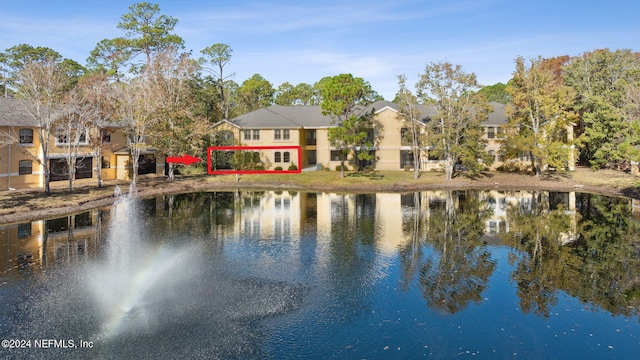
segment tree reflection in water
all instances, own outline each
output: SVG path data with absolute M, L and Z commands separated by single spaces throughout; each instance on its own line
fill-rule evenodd
M 515 268 L 512 277 L 517 285 L 517 293 L 520 299 L 520 307 L 525 314 L 532 312 L 541 316 L 548 317 L 553 306 L 557 304 L 557 285 L 562 277 L 564 259 L 561 253 L 563 239 L 572 239 L 567 230 L 572 229 L 572 220 L 575 214 L 569 211 L 565 211 L 565 207 L 561 204 L 555 209 L 550 209 L 548 193 L 534 192 L 530 202 L 520 202 L 509 207 L 507 211 L 507 221 L 509 225 L 509 231 L 505 237 L 505 241 L 516 251 L 510 253 L 510 261 Z
M 419 268 L 419 282 L 424 297 L 430 307 L 452 315 L 465 308 L 469 302 L 480 302 L 482 293 L 488 285 L 489 279 L 495 268 L 495 264 L 491 259 L 490 253 L 482 240 L 485 222 L 490 215 L 490 210 L 481 204 L 477 191 L 447 191 L 444 201 L 427 198 L 420 199 L 428 202 L 428 214 L 419 230 L 413 232 L 413 239 L 401 253 L 405 269 Z M 421 236 L 422 241 L 433 249 L 417 268 L 415 261 L 422 258 L 416 247 L 417 236 Z M 414 206 L 421 206 L 419 201 Z M 420 216 L 417 211 L 415 216 Z
M 501 199 L 494 199 L 491 191 L 465 191 L 412 193 L 411 210 L 403 221 L 403 231 L 409 239 L 400 250 L 402 266 L 401 289 L 410 289 L 411 280 L 417 276 L 424 297 L 429 307 L 451 315 L 463 309 L 471 302 L 479 302 L 495 266 L 485 239 L 510 246 L 509 260 L 513 270 L 511 277 L 516 285 L 521 311 L 548 318 L 561 291 L 579 299 L 590 307 L 600 307 L 616 315 L 639 315 L 640 306 L 640 240 L 637 235 L 640 226 L 632 220 L 630 200 L 583 193 L 561 193 L 544 191 L 528 192 L 497 192 L 503 199 L 505 224 L 499 232 L 491 234 L 487 231 L 489 218 L 497 216 L 491 206 Z

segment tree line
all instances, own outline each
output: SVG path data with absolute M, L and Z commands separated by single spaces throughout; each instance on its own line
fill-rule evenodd
M 486 157 L 480 124 L 489 113 L 488 100 L 506 104 L 507 123 L 497 130 L 502 145 L 499 156 L 504 160 L 515 159 L 529 159 L 531 172 L 539 177 L 545 168 L 567 169 L 571 160 L 575 155 L 579 164 L 595 168 L 611 168 L 630 171 L 631 164 L 640 160 L 640 54 L 627 49 L 612 50 L 598 49 L 575 57 L 531 58 L 517 57 L 512 77 L 507 83 L 481 87 L 473 73 L 467 74 L 458 66 L 446 62 L 428 64 L 417 82 L 415 96 L 405 85 L 406 79 L 404 75 L 399 76 L 399 92 L 396 100 L 400 106 L 400 117 L 409 124 L 422 120 L 426 115 L 418 111 L 416 104 L 433 104 L 437 113 L 428 120 L 426 135 L 409 126 L 413 149 L 429 146 L 433 152 L 444 160 L 447 178 L 451 178 L 455 163 L 473 172 L 481 171 L 483 164 L 490 164 L 492 159 Z
M 342 176 L 349 155 L 363 163 L 371 160 L 376 138 L 372 136 L 373 114 L 361 112 L 364 106 L 382 98 L 364 79 L 345 74 L 324 77 L 313 85 L 284 83 L 276 88 L 258 73 L 238 85 L 227 70 L 234 51 L 230 45 L 217 43 L 202 49 L 198 58 L 186 50 L 183 39 L 172 32 L 179 20 L 161 13 L 158 5 L 141 2 L 131 5 L 117 26 L 125 36 L 99 41 L 84 66 L 48 48 L 19 44 L 0 53 L 1 88 L 5 95 L 27 99 L 29 114 L 37 124 L 43 157 L 36 159 L 45 169 L 45 191 L 49 193 L 49 137 L 53 134 L 64 140 L 68 171 L 74 171 L 80 138 L 84 136 L 97 160 L 105 146 L 104 133 L 112 126 L 125 130 L 133 164 L 133 184 L 137 178 L 137 162 L 151 139 L 155 149 L 168 156 L 186 153 L 199 154 L 209 145 L 216 145 L 216 137 L 211 131 L 212 124 L 270 105 L 320 105 L 324 114 L 332 117 L 335 127 L 329 133 L 331 145 L 340 150 Z M 579 162 L 598 168 L 609 167 L 628 169 L 631 162 L 640 160 L 638 121 L 640 101 L 640 56 L 630 50 L 603 49 L 585 53 L 576 57 L 516 59 L 512 78 L 508 83 L 482 87 L 475 75 L 449 62 L 433 62 L 426 65 L 416 82 L 415 93 L 406 88 L 406 75 L 398 75 L 398 92 L 394 101 L 400 105 L 399 118 L 405 121 L 406 133 L 413 151 L 417 178 L 420 151 L 428 147 L 431 156 L 443 160 L 447 178 L 451 179 L 456 169 L 464 169 L 472 174 L 483 170 L 493 159 L 485 151 L 484 129 L 481 125 L 491 110 L 489 100 L 506 103 L 508 123 L 498 131 L 503 144 L 500 156 L 504 159 L 530 158 L 532 172 L 539 176 L 544 168 L 566 169 L 569 153 L 577 150 Z M 421 114 L 419 104 L 434 108 L 435 114 Z M 575 137 L 569 140 L 566 128 L 570 126 L 576 130 Z M 174 178 L 174 168 L 169 165 L 169 180 Z M 99 129 L 86 135 L 85 128 Z M 71 192 L 73 174 L 68 187 Z
M 55 50 L 45 47 L 20 44 L 0 52 L 1 89 L 5 97 L 17 97 L 26 100 L 24 109 L 36 124 L 42 157 L 33 157 L 44 169 L 46 194 L 50 192 L 50 135 L 61 139 L 65 152 L 71 192 L 80 143 L 91 145 L 93 156 L 99 160 L 101 152 L 106 147 L 104 136 L 113 126 L 125 131 L 132 159 L 132 183 L 136 183 L 139 160 L 150 139 L 155 149 L 168 156 L 186 153 L 201 154 L 208 145 L 216 145 L 216 137 L 210 126 L 223 119 L 228 119 L 272 104 L 289 105 L 319 105 L 322 101 L 323 90 L 332 77 L 325 77 L 313 85 L 302 83 L 295 85 L 285 82 L 276 88 L 259 74 L 254 75 L 240 84 L 231 79 L 233 74 L 227 74 L 227 66 L 231 60 L 233 49 L 227 44 L 217 43 L 202 49 L 197 59 L 185 49 L 183 39 L 172 32 L 178 19 L 160 13 L 159 5 L 141 2 L 132 5 L 116 26 L 126 34 L 121 37 L 100 40 L 90 53 L 85 66 L 73 60 L 64 58 Z M 0 145 L 19 142 L 18 136 L 6 131 Z M 169 180 L 174 178 L 173 164 L 169 164 Z M 371 89 L 371 98 L 382 98 Z M 95 170 L 101 187 L 99 165 Z M 87 137 L 86 128 L 93 129 Z

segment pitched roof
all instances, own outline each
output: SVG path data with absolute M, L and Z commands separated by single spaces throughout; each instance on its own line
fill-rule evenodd
M 507 120 L 505 112 L 505 105 L 497 102 L 490 102 L 490 104 L 493 108 L 493 111 L 488 114 L 488 118 L 481 124 L 487 126 L 490 125 L 497 125 L 495 126 L 506 124 Z
M 26 100 L 20 99 L 0 97 L 0 126 L 37 126 L 35 119 L 28 114 L 27 107 L 30 106 Z
M 242 128 L 302 128 L 325 127 L 331 126 L 333 119 L 329 116 L 323 115 L 320 106 L 291 106 L 273 105 L 268 107 L 259 109 L 237 117 L 229 121 Z
M 333 119 L 327 115 L 323 115 L 320 106 L 291 106 L 274 105 L 256 110 L 229 120 L 229 122 L 241 128 L 251 129 L 276 128 L 317 128 L 334 126 Z M 504 105 L 496 102 L 490 103 L 494 110 L 482 124 L 486 126 L 489 125 L 500 125 L 507 122 L 504 112 Z M 395 112 L 399 111 L 398 104 L 388 101 L 377 101 L 363 108 L 362 113 L 372 112 L 377 113 L 387 108 Z M 418 105 L 418 109 L 421 114 L 423 122 L 426 122 L 431 118 L 436 115 L 435 107 L 431 105 Z

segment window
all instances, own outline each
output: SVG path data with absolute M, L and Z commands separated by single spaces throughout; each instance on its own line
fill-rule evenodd
M 251 140 L 251 130 L 244 130 L 243 132 L 243 136 L 244 140 L 248 141 Z
M 283 132 L 283 140 L 289 140 L 290 138 L 290 130 L 288 129 L 284 129 Z
M 86 158 L 76 159 L 75 168 L 75 179 L 79 179 L 92 178 L 93 176 L 94 170 L 98 170 L 93 166 L 93 157 L 84 157 Z
M 413 168 L 415 164 L 414 163 L 414 156 L 413 151 L 409 150 L 400 150 L 400 169 L 404 169 L 407 165 L 409 168 Z
M 64 134 L 57 134 L 56 137 L 56 144 L 64 144 L 68 143 L 68 137 Z
M 110 143 L 111 141 L 111 134 L 106 130 L 102 129 L 101 131 L 102 135 L 102 142 L 105 143 Z
M 305 134 L 306 138 L 306 144 L 309 145 L 316 145 L 316 130 L 306 130 Z
M 502 127 L 497 127 L 497 137 L 502 137 L 503 131 Z
M 283 155 L 283 162 L 287 163 L 290 162 L 290 152 L 284 152 Z
M 102 156 L 101 163 L 101 168 L 105 169 L 110 168 L 110 156 Z
M 58 130 L 58 134 L 56 134 L 56 144 L 58 145 L 67 144 L 69 143 L 69 139 L 68 135 L 72 135 L 72 138 L 78 137 L 78 144 L 87 144 L 87 135 L 86 130 L 78 133 L 73 133 L 69 134 L 63 130 Z
M 33 130 L 31 129 L 20 129 L 19 132 L 19 143 L 22 144 L 33 144 Z
M 19 175 L 25 175 L 32 174 L 32 161 L 30 160 L 22 160 L 20 161 L 19 162 Z
M 339 150 L 331 150 L 330 157 L 331 157 L 331 161 L 341 161 L 341 151 Z
M 275 129 L 274 132 L 274 140 L 281 140 L 282 136 L 281 131 L 280 129 Z
M 148 155 L 142 155 L 139 160 L 138 169 L 138 174 L 141 175 L 148 174 L 152 174 L 156 173 L 156 162 L 155 155 L 151 154 L 146 154 Z
M 491 127 L 488 127 L 487 130 L 487 136 L 490 140 L 491 139 L 495 138 L 495 128 Z
M 256 130 L 258 129 L 252 131 L 252 139 L 255 141 L 260 140 L 260 130 Z
M 279 152 L 275 152 L 274 156 L 274 160 L 276 163 L 280 163 L 281 161 L 281 153 Z

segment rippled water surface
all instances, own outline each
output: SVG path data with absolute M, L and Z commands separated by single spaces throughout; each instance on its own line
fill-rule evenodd
M 71 216 L 0 227 L 0 338 L 12 340 L 0 353 L 1 358 L 222 358 L 226 359 L 271 358 L 493 358 L 631 359 L 640 355 L 640 239 L 634 200 L 579 193 L 504 191 L 436 191 L 402 194 L 343 194 L 283 192 L 217 192 L 174 195 L 142 200 L 125 199 L 117 205 Z

